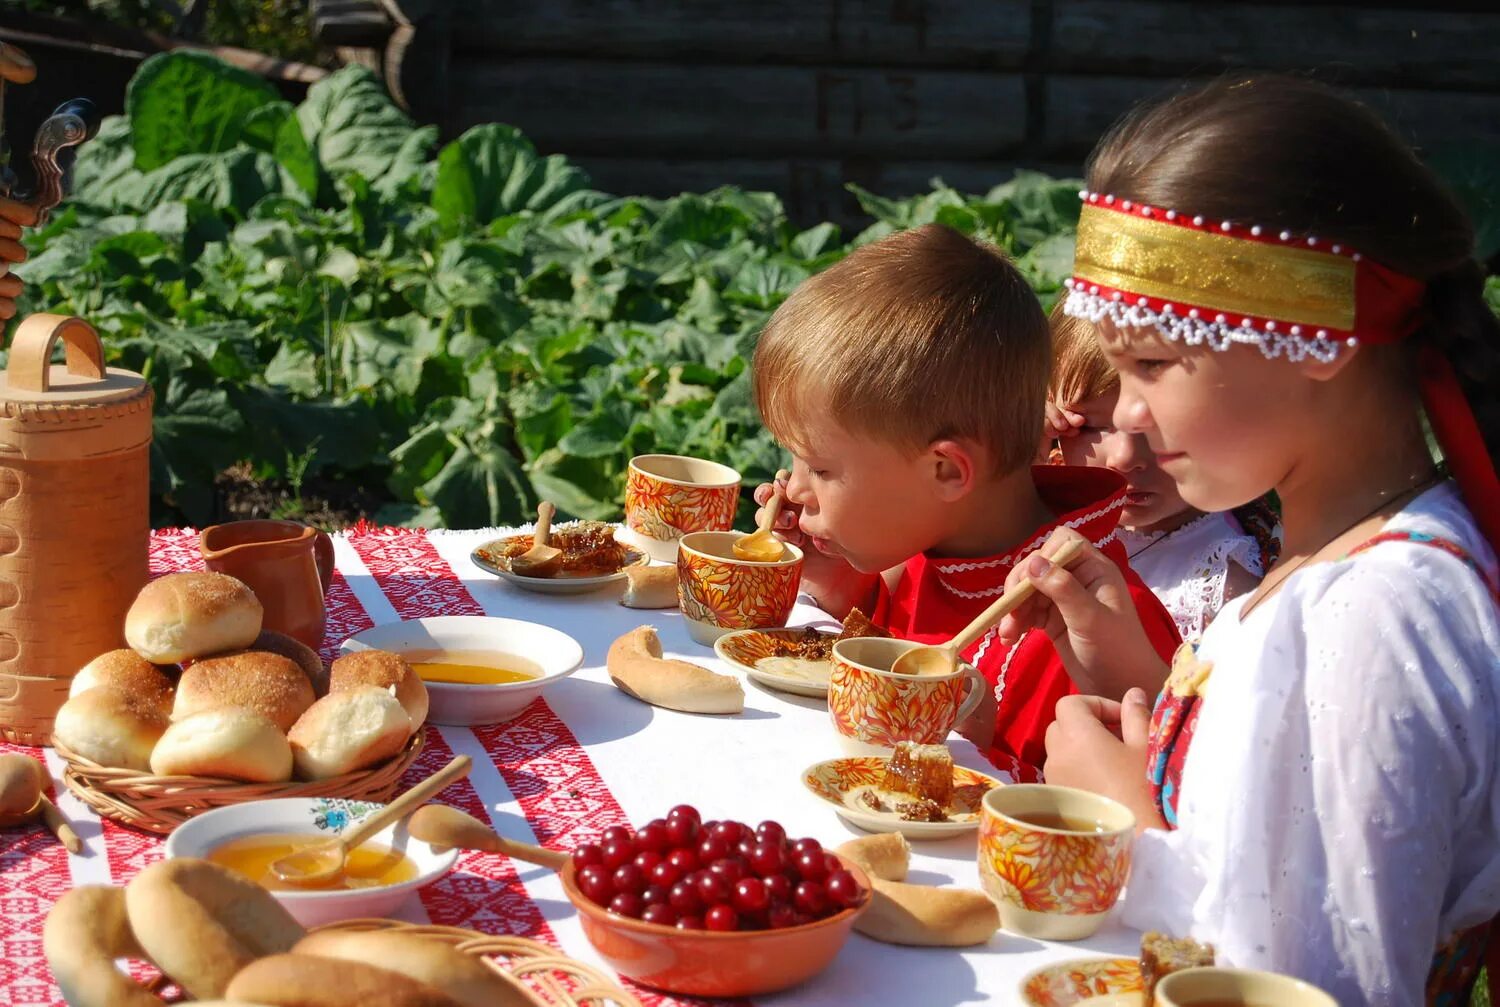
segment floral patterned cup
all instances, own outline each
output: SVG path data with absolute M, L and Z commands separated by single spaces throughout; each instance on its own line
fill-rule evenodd
M 1217 967 L 1197 967 L 1169 974 L 1157 982 L 1154 995 L 1154 1007 L 1195 1007 L 1226 1004 L 1274 1004 L 1280 1007 L 1336 1007 L 1336 1002 L 1330 995 L 1299 979 L 1272 973 Z
M 714 462 L 683 456 L 657 454 L 638 456 L 629 461 L 625 500 L 626 528 L 636 543 L 658 562 L 672 562 L 676 560 L 678 540 L 685 534 L 700 531 L 725 531 L 733 527 L 742 476 L 734 469 Z
M 898 742 L 909 741 L 921 744 L 943 744 L 953 726 L 971 714 L 988 684 L 971 665 L 963 664 L 949 675 L 909 675 L 892 673 L 890 669 L 898 656 L 921 645 L 912 641 L 874 637 L 843 640 L 834 644 L 828 701 L 829 713 L 845 753 L 852 756 L 889 755 Z
M 979 870 L 983 889 L 998 906 L 1005 930 L 1038 939 L 1064 941 L 1086 939 L 1098 930 L 1117 901 L 1129 873 L 1135 818 L 1129 809 L 1111 799 L 1073 788 L 1037 784 L 1005 786 L 992 790 L 984 796 L 979 837 Z
M 725 633 L 743 629 L 783 628 L 795 604 L 803 565 L 803 551 L 787 544 L 783 558 L 775 562 L 750 562 L 733 558 L 732 545 L 741 533 L 725 531 L 708 531 L 686 534 L 679 542 L 677 562 L 679 604 L 693 640 L 710 647 Z

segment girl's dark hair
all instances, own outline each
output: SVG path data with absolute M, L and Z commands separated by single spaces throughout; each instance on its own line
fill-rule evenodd
M 1474 231 L 1468 217 L 1444 184 L 1373 111 L 1324 85 L 1305 79 L 1274 75 L 1222 78 L 1133 112 L 1113 128 L 1091 156 L 1087 172 L 1089 189 L 1143 204 L 1292 231 L 1344 244 L 1395 270 L 1427 282 L 1427 322 L 1408 340 L 1411 346 L 1431 345 L 1443 353 L 1456 371 L 1483 434 L 1492 461 L 1500 467 L 1500 324 L 1483 299 L 1484 272 L 1474 257 Z

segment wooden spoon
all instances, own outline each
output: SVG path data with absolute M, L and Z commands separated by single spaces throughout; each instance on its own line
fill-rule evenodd
M 520 576 L 546 578 L 554 576 L 560 567 L 563 555 L 561 550 L 548 544 L 552 519 L 555 513 L 555 506 L 550 501 L 542 501 L 538 508 L 538 518 L 533 533 L 533 546 L 510 561 L 510 572 Z
M 784 500 L 783 494 L 779 492 L 773 494 L 765 509 L 756 531 L 736 539 L 731 546 L 735 559 L 751 562 L 778 562 L 785 553 L 785 545 L 771 532 Z
M 897 674 L 923 676 L 938 676 L 950 674 L 956 669 L 960 653 L 976 641 L 996 623 L 1016 608 L 1034 593 L 1035 585 L 1028 577 L 1006 591 L 946 644 L 914 648 L 898 656 L 891 666 L 891 671 Z M 1072 562 L 1082 550 L 1084 540 L 1072 539 L 1067 542 L 1049 559 L 1054 565 L 1065 566 Z
M 31 823 L 40 817 L 48 828 L 71 854 L 81 853 L 83 846 L 81 841 L 57 807 L 43 793 L 45 770 L 37 760 L 18 754 L 0 755 L 0 828 Z
M 570 858 L 568 854 L 502 837 L 489 826 L 459 810 L 445 805 L 431 804 L 418 809 L 407 823 L 408 832 L 412 837 L 436 846 L 500 853 L 515 859 L 560 871 Z
M 306 846 L 276 860 L 270 866 L 273 873 L 284 882 L 301 886 L 314 887 L 325 886 L 342 874 L 348 853 L 385 827 L 409 815 L 451 783 L 468 775 L 472 761 L 468 755 L 459 755 L 447 765 L 388 804 L 380 811 L 367 817 L 348 833 Z

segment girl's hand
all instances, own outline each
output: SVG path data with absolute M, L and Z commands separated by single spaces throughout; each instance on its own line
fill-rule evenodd
M 1007 579 L 1007 589 L 1029 576 L 1037 591 L 1001 622 L 998 634 L 1002 642 L 1014 643 L 1032 628 L 1044 631 L 1051 639 L 1079 691 L 1122 697 L 1131 686 L 1150 684 L 1154 688 L 1166 679 L 1167 668 L 1147 637 L 1123 574 L 1115 563 L 1075 531 L 1059 527 L 1042 547 L 1013 569 Z M 1046 559 L 1072 538 L 1084 542 L 1081 554 L 1065 569 L 1056 567 Z
M 0 197 L 0 267 L 4 267 L 0 279 L 0 321 L 13 317 L 17 310 L 15 300 L 22 290 L 22 281 L 8 270 L 9 264 L 23 262 L 28 255 L 20 240 L 22 227 L 30 227 L 36 223 L 37 215 L 33 208 L 25 204 Z
M 875 595 L 878 576 L 857 571 L 844 558 L 823 554 L 799 528 L 801 508 L 785 496 L 790 475 L 785 469 L 776 473 L 774 483 L 757 485 L 753 497 L 759 506 L 755 516 L 758 524 L 773 494 L 780 491 L 784 499 L 779 513 L 772 529 L 782 540 L 803 549 L 804 555 L 801 589 L 811 595 L 821 609 L 841 621 L 853 607 L 861 607 L 868 615 Z
M 1145 691 L 1132 688 L 1120 703 L 1097 696 L 1066 696 L 1057 703 L 1055 720 L 1048 728 L 1045 739 L 1047 758 L 1043 772 L 1047 783 L 1089 790 L 1120 802 L 1135 814 L 1138 829 L 1167 827 L 1157 810 L 1146 773 L 1147 747 L 1151 710 Z
M 1075 436 L 1080 428 L 1086 424 L 1086 417 L 1064 405 L 1056 404 L 1049 399 L 1045 404 L 1045 416 L 1043 433 L 1044 439 L 1048 440 Z

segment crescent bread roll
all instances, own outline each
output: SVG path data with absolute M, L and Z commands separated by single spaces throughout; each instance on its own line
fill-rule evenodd
M 439 941 L 410 934 L 386 932 L 323 931 L 310 934 L 292 949 L 292 953 L 364 963 L 393 971 L 433 987 L 466 1007 L 533 1007 L 534 1001 L 528 991 L 515 980 L 498 974 L 475 958 Z
M 247 650 L 273 653 L 288 658 L 298 665 L 307 676 L 316 696 L 320 697 L 327 694 L 329 685 L 328 669 L 318 654 L 302 642 L 284 634 L 271 630 L 263 630 Z
M 836 848 L 835 852 L 852 861 L 866 871 L 872 878 L 890 881 L 904 881 L 907 875 L 910 856 L 910 845 L 901 833 L 886 833 L 860 837 L 843 843 Z
M 872 879 L 872 898 L 869 908 L 855 922 L 855 930 L 882 942 L 905 945 L 959 947 L 986 943 L 1000 926 L 999 912 L 994 903 L 982 892 L 958 888 L 946 888 Z
M 291 659 L 267 652 L 245 651 L 196 661 L 184 671 L 179 681 L 172 716 L 177 720 L 212 709 L 230 707 L 256 712 L 270 720 L 283 732 L 287 731 L 315 701 L 313 689 L 302 669 Z
M 677 578 L 675 566 L 640 566 L 625 568 L 627 583 L 621 602 L 622 606 L 640 609 L 661 609 L 676 608 L 678 604 Z
M 158 741 L 150 757 L 151 773 L 164 776 L 179 775 L 223 778 L 256 783 L 280 782 L 290 779 L 293 767 L 292 751 L 286 736 L 268 719 L 254 711 L 225 707 L 195 714 L 172 723 Z
M 297 954 L 277 954 L 249 964 L 235 975 L 227 990 L 229 999 L 248 1000 L 277 1007 L 460 1007 L 459 1002 L 431 987 L 391 970 L 359 962 Z
M 249 646 L 260 632 L 263 608 L 249 587 L 235 578 L 213 572 L 190 572 L 165 575 L 145 585 L 127 613 L 124 632 L 127 644 L 149 662 L 161 664 L 173 664 L 198 657 Z
M 398 753 L 412 733 L 410 717 L 389 690 L 366 684 L 330 694 L 314 703 L 292 728 L 288 735 L 298 776 L 307 779 L 323 779 L 354 771 L 380 762 Z
M 50 911 L 44 925 L 43 944 L 46 960 L 66 1002 L 73 1007 L 160 1007 L 161 1002 L 114 965 L 117 957 L 145 957 L 132 934 L 126 914 L 124 889 L 93 885 L 74 888 L 64 893 Z
M 261 957 L 285 952 L 307 933 L 267 890 L 230 870 L 204 860 L 177 858 L 158 862 L 142 870 L 125 888 L 125 904 L 132 931 L 150 959 L 197 1000 L 224 996 L 231 978 L 244 966 Z
M 164 712 L 170 714 L 173 700 L 174 685 L 165 672 L 130 649 L 118 649 L 99 655 L 78 671 L 71 681 L 69 695 L 74 696 L 97 686 L 109 687 L 125 693 L 152 698 Z
M 110 688 L 94 688 L 68 699 L 58 711 L 53 728 L 53 737 L 81 756 L 103 766 L 141 771 L 149 770 L 151 751 L 171 721 L 151 698 L 125 694 Z
M 395 697 L 405 709 L 414 731 L 425 722 L 428 713 L 429 699 L 425 684 L 407 662 L 397 654 L 378 650 L 365 650 L 343 655 L 333 662 L 330 673 L 330 694 L 359 686 L 375 686 L 382 689 L 393 688 Z
M 744 697 L 743 688 L 735 677 L 715 673 L 690 662 L 665 659 L 655 627 L 642 626 L 618 638 L 611 646 L 607 655 L 607 667 L 612 680 L 625 693 L 652 705 L 692 713 L 733 714 L 743 711 Z

